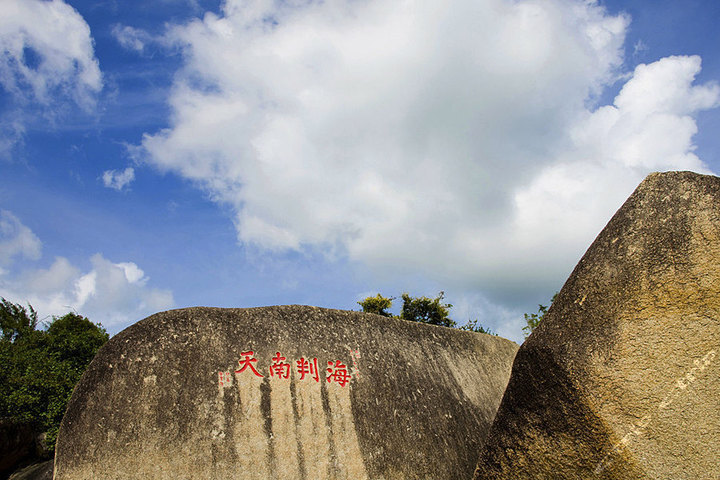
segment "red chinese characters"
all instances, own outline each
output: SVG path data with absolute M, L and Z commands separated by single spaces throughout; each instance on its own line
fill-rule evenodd
M 353 367 L 352 368 L 352 374 L 351 374 L 354 379 L 359 379 L 360 375 L 359 367 L 358 364 L 358 360 L 360 357 L 360 351 L 358 350 L 349 350 L 352 358 Z
M 222 387 L 231 386 L 232 384 L 232 379 L 231 375 L 229 371 L 220 371 L 218 374 L 219 386 Z
M 286 357 L 281 356 L 280 352 L 276 352 L 276 356 L 272 358 L 273 363 L 270 367 L 270 376 L 276 376 L 287 379 L 290 375 L 290 364 L 285 362 Z
M 249 367 L 254 374 L 259 377 L 264 377 L 255 368 L 253 364 L 257 362 L 257 359 L 254 358 L 254 351 L 249 351 L 247 352 L 242 352 L 241 354 L 242 358 L 238 362 L 239 369 L 234 372 L 238 374 L 243 372 Z
M 319 382 L 319 376 L 317 362 L 317 358 L 313 358 L 312 361 L 308 360 L 301 356 L 301 359 L 297 361 L 297 370 L 300 375 L 300 380 L 304 379 L 306 375 L 310 375 L 316 382 Z
M 292 363 L 277 350 L 268 369 L 270 378 L 290 379 L 291 375 L 301 381 L 307 379 L 320 383 L 320 370 L 318 366 L 318 358 L 307 358 L 303 357 L 295 361 L 295 373 L 292 372 Z M 338 360 L 326 362 L 328 366 L 325 378 L 329 383 L 336 383 L 342 387 L 344 387 L 360 376 L 357 359 L 361 357 L 359 350 L 350 350 L 352 361 L 352 367 L 351 372 L 347 365 Z M 246 375 L 252 374 L 257 377 L 266 378 L 260 371 L 267 367 L 260 368 L 254 351 L 249 350 L 242 353 L 237 367 L 234 371 L 236 378 L 231 377 L 232 370 L 218 372 L 218 379 L 219 387 L 223 388 L 231 386 L 234 380 L 240 381 L 239 375 L 247 371 Z
M 351 375 L 348 373 L 346 365 L 339 361 L 334 361 L 336 362 L 329 361 L 327 371 L 328 372 L 327 379 L 328 382 L 334 382 L 338 383 L 342 387 L 349 383 L 351 379 Z

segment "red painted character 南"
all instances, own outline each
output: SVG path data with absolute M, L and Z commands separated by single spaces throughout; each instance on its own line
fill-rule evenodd
M 257 359 L 254 358 L 254 351 L 250 351 L 241 353 L 242 359 L 238 360 L 239 369 L 234 372 L 238 374 L 241 373 L 249 367 L 256 376 L 260 377 L 264 377 L 254 368 L 253 362 L 257 362 Z
M 307 360 L 302 356 L 301 359 L 297 361 L 297 370 L 300 375 L 300 380 L 304 380 L 305 375 L 309 375 L 314 378 L 316 382 L 319 382 L 319 376 L 317 362 L 317 358 L 313 358 L 312 361 Z
M 333 361 L 328 361 L 329 368 L 327 370 L 328 374 L 327 377 L 327 381 L 330 382 L 334 381 L 342 387 L 349 383 L 351 379 L 351 375 L 347 371 L 347 366 L 339 361 L 331 362 Z
M 289 378 L 290 370 L 290 363 L 285 363 L 286 357 L 281 356 L 280 352 L 276 352 L 276 356 L 272 359 L 274 363 L 270 367 L 270 376 L 275 376 L 276 375 L 281 378 Z

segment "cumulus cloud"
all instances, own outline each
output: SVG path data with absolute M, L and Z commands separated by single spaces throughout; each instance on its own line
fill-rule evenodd
M 100 70 L 94 54 L 90 28 L 77 11 L 61 0 L 46 1 L 40 0 L 6 0 L 3 4 L 3 14 L 0 20 L 0 45 L 3 51 L 0 66 L 0 83 L 6 90 L 19 94 L 29 89 L 35 100 L 48 104 L 52 99 L 51 95 L 58 89 L 70 94 L 80 105 L 89 105 L 92 100 L 91 95 L 102 88 L 102 80 Z
M 28 105 L 38 106 L 46 116 L 50 114 L 68 100 L 89 111 L 94 107 L 96 94 L 102 89 L 102 77 L 97 60 L 94 55 L 93 43 L 88 25 L 77 11 L 61 0 L 3 0 L 0 18 L 0 89 L 5 90 L 20 107 L 8 118 L 17 118 L 20 112 L 27 114 Z M 0 125 L 0 148 L 7 142 L 17 143 L 20 139 L 17 126 L 10 130 Z M 13 123 L 4 119 L 1 123 Z
M 0 210 L 0 265 L 7 265 L 17 256 L 33 260 L 40 259 L 42 244 L 36 235 L 27 227 L 21 223 L 19 219 L 10 212 L 5 210 Z
M 116 170 L 108 170 L 103 173 L 102 179 L 105 187 L 111 188 L 120 191 L 129 185 L 135 178 L 134 170 L 131 166 L 122 171 Z
M 693 85 L 701 64 L 699 57 L 670 57 L 635 68 L 612 105 L 593 106 L 603 89 L 624 76 L 621 52 L 630 18 L 610 15 L 597 2 L 568 0 L 454 0 L 440 4 L 424 2 L 279 2 L 226 0 L 220 15 L 211 14 L 171 29 L 168 38 L 183 48 L 185 65 L 177 77 L 169 100 L 173 111 L 170 128 L 144 136 L 139 153 L 147 163 L 197 182 L 218 202 L 234 207 L 239 241 L 268 249 L 318 250 L 340 254 L 387 273 L 428 275 L 442 284 L 478 291 L 499 302 L 559 285 L 590 242 L 641 179 L 655 169 L 707 169 L 693 153 L 694 114 L 717 105 L 718 91 L 715 85 Z
M 700 57 L 666 57 L 649 65 L 639 64 L 612 104 L 583 114 L 574 126 L 568 128 L 570 145 L 521 190 L 515 192 L 514 237 L 529 254 L 527 265 L 540 269 L 545 260 L 530 260 L 573 250 L 577 257 L 636 186 L 650 171 L 689 170 L 701 173 L 711 173 L 706 166 L 693 152 L 692 137 L 698 130 L 693 115 L 702 110 L 716 107 L 720 98 L 720 88 L 715 84 L 693 86 L 693 80 L 700 70 Z
M 138 265 L 132 262 L 112 262 L 99 253 L 90 257 L 90 270 L 84 270 L 74 265 L 65 257 L 56 257 L 48 268 L 34 268 L 26 263 L 21 267 L 0 270 L 0 296 L 15 302 L 31 304 L 41 316 L 61 315 L 73 310 L 103 324 L 113 330 L 136 321 L 148 315 L 173 306 L 174 300 L 171 291 L 148 286 L 149 279 Z M 40 259 L 40 240 L 10 212 L 3 211 L 0 215 L 0 266 L 4 259 L 19 255 L 32 260 Z

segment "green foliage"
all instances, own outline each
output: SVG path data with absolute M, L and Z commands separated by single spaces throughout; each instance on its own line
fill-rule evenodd
M 29 335 L 35 330 L 38 322 L 37 314 L 29 305 L 29 313 L 23 306 L 13 304 L 2 297 L 0 309 L 0 327 L 2 330 L 2 339 L 12 342 Z
M 458 326 L 459 330 L 471 331 L 473 332 L 482 333 L 490 335 L 498 336 L 498 334 L 494 332 L 490 329 L 486 328 L 476 320 L 469 320 L 466 324 L 459 327 Z
M 0 305 L 0 316 L 2 331 L 0 342 L 0 416 L 30 422 L 40 431 L 47 431 L 48 449 L 53 450 L 58 429 L 74 386 L 98 350 L 110 338 L 102 326 L 74 313 L 69 313 L 50 322 L 45 330 L 37 330 L 37 313 L 31 308 L 27 309 L 3 299 Z
M 449 318 L 449 309 L 453 306 L 450 304 L 445 304 L 441 303 L 444 297 L 444 292 L 440 292 L 436 298 L 432 299 L 425 297 L 412 298 L 408 293 L 402 293 L 403 304 L 400 317 L 405 320 L 413 321 L 449 327 L 453 327 L 457 324 L 453 320 Z
M 383 316 L 449 327 L 457 327 L 456 322 L 449 317 L 449 312 L 453 305 L 442 303 L 444 292 L 440 292 L 436 298 L 421 297 L 415 298 L 406 293 L 402 294 L 403 305 L 399 316 L 393 315 L 388 311 L 391 307 L 395 297 L 384 297 L 380 294 L 366 298 L 358 303 L 362 308 L 362 312 L 378 314 Z M 462 330 L 497 335 L 479 324 L 477 320 L 473 320 L 458 328 Z
M 363 312 L 376 314 L 388 317 L 392 317 L 392 314 L 388 311 L 392 306 L 393 297 L 387 298 L 382 296 L 378 293 L 376 297 L 366 297 L 362 302 L 357 302 L 362 308 Z
M 531 334 L 533 330 L 537 327 L 544 318 L 550 306 L 546 306 L 539 304 L 538 313 L 533 313 L 531 314 L 525 313 L 524 316 L 526 322 L 526 326 L 522 329 L 526 338 Z M 551 300 L 551 304 L 554 302 L 558 294 L 557 291 L 553 296 Z

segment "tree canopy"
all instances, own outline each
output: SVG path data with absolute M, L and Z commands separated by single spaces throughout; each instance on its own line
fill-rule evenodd
M 358 303 L 362 308 L 363 312 L 376 314 L 384 316 L 448 327 L 458 328 L 457 323 L 449 317 L 452 304 L 443 303 L 445 293 L 441 291 L 435 299 L 424 296 L 415 298 L 404 292 L 401 296 L 403 304 L 399 315 L 394 315 L 388 311 L 392 306 L 395 297 L 384 297 L 380 294 L 368 297 Z M 459 329 L 495 335 L 490 329 L 486 329 L 475 319 L 459 327 Z
M 382 297 L 379 293 L 374 297 L 368 297 L 358 303 L 362 308 L 363 312 L 376 314 L 387 317 L 392 317 L 392 314 L 387 310 L 392 307 L 392 303 L 395 298 L 394 297 L 388 298 Z
M 0 343 L 0 417 L 30 423 L 39 431 L 47 432 L 47 445 L 50 450 L 54 449 L 58 429 L 74 386 L 98 350 L 110 338 L 104 328 L 75 313 L 69 313 L 61 317 L 55 317 L 39 331 L 37 314 L 31 306 L 27 308 L 10 302 L 3 298 L 0 302 L 0 325 L 2 329 Z
M 414 321 L 436 325 L 450 327 L 456 326 L 456 322 L 449 318 L 449 311 L 452 306 L 451 304 L 444 304 L 440 302 L 444 299 L 444 292 L 441 291 L 436 298 L 432 299 L 424 296 L 423 297 L 413 298 L 407 293 L 402 294 L 403 305 L 401 310 L 400 317 L 405 320 Z

